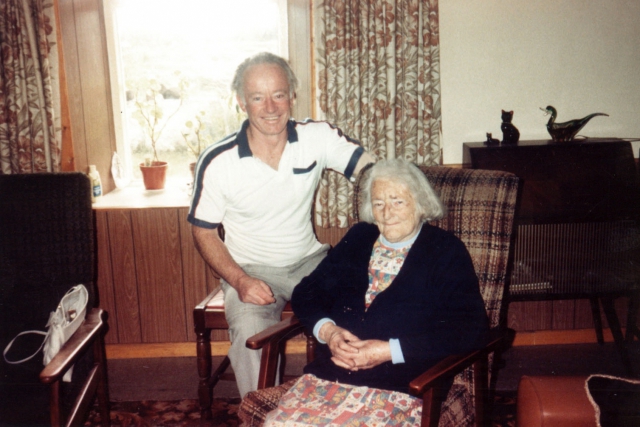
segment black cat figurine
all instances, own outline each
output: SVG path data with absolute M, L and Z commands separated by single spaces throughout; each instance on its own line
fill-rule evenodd
M 508 145 L 509 144 L 516 144 L 519 140 L 520 134 L 517 128 L 511 123 L 513 116 L 513 111 L 508 111 L 502 110 L 502 121 L 501 128 L 503 136 L 502 144 Z
M 490 146 L 495 145 L 499 145 L 500 141 L 498 139 L 492 138 L 492 133 L 486 133 L 487 139 L 484 143 L 486 145 Z

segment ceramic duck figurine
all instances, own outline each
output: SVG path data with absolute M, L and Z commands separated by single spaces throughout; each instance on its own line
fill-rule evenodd
M 551 115 L 551 116 L 546 126 L 550 135 L 555 142 L 563 142 L 572 141 L 578 132 L 595 116 L 608 116 L 608 114 L 602 113 L 593 113 L 581 119 L 576 119 L 561 123 L 554 123 L 557 116 L 557 110 L 552 106 L 548 106 L 542 110 Z

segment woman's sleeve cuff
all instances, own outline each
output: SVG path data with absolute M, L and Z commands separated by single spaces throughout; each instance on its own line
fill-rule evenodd
M 392 361 L 393 364 L 405 363 L 405 362 L 402 351 L 399 341 L 399 339 L 390 339 L 389 342 L 390 347 L 391 351 Z
M 326 344 L 326 342 L 319 337 L 319 332 L 323 325 L 329 322 L 333 323 L 335 326 L 335 322 L 329 318 L 322 318 L 317 322 L 312 331 L 315 338 L 316 338 L 318 342 L 322 344 Z

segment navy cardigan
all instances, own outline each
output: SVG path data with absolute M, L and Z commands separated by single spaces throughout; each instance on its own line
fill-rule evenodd
M 336 247 L 332 249 L 320 265 L 295 288 L 291 302 L 296 315 L 310 332 L 318 320 L 328 317 L 363 340 L 370 339 L 388 340 L 398 338 L 406 363 L 394 364 L 390 361 L 370 369 L 353 372 L 339 367 L 330 360 L 331 354 L 327 345 L 319 345 L 314 362 L 305 367 L 305 372 L 327 380 L 406 392 L 410 381 L 446 356 L 480 347 L 484 343 L 488 329 L 488 321 L 471 259 L 464 244 L 450 232 L 425 224 L 413 245 L 397 277 L 385 291 L 377 295 L 367 311 L 365 308 L 365 293 L 368 288 L 368 268 L 373 245 L 380 234 L 376 225 L 361 222 L 352 227 Z

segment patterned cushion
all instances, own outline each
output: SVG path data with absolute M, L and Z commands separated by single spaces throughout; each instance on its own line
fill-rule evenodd
M 310 374 L 306 374 L 298 379 L 296 383 L 282 396 L 276 409 L 267 414 L 264 427 L 280 427 L 285 425 L 290 427 L 315 426 L 322 426 L 365 425 L 370 427 L 391 425 L 409 427 L 419 426 L 422 416 L 422 400 L 403 393 L 372 388 L 347 385 L 320 379 Z
M 276 408 L 281 397 L 296 383 L 297 379 L 293 379 L 278 386 L 251 392 L 245 395 L 238 409 L 238 417 L 242 422 L 244 427 L 259 427 L 263 425 L 267 414 Z

